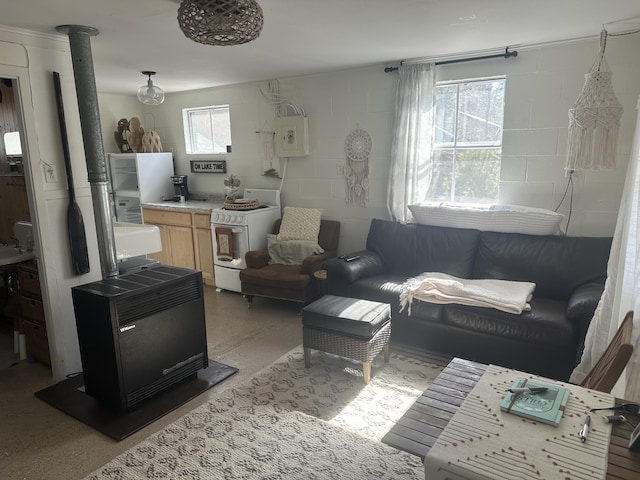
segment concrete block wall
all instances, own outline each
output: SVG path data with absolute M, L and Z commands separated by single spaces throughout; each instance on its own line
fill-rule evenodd
M 281 188 L 284 205 L 323 207 L 325 217 L 342 221 L 340 250 L 344 252 L 364 248 L 371 218 L 388 218 L 386 203 L 397 75 L 385 73 L 382 64 L 367 67 L 292 78 L 279 79 L 280 93 L 304 109 L 309 119 L 310 156 L 290 159 L 280 170 L 286 177 L 282 180 L 262 176 L 262 149 L 257 129 L 272 130 L 276 110 L 259 92 L 267 83 L 254 83 L 172 94 L 168 95 L 165 104 L 148 110 L 153 115 L 164 146 L 173 149 L 179 174 L 189 174 L 189 158 L 184 151 L 181 109 L 185 107 L 229 103 L 231 107 L 233 153 L 221 156 L 227 160 L 228 170 L 241 178 L 242 187 Z M 569 215 L 569 196 L 560 204 L 569 183 L 564 170 L 568 129 L 568 110 L 575 102 L 584 82 L 584 76 L 596 58 L 600 41 L 596 37 L 584 41 L 518 49 L 519 57 L 437 66 L 438 81 L 503 76 L 507 78 L 500 192 L 500 202 L 558 210 L 566 216 L 563 228 Z M 573 177 L 573 197 L 569 235 L 607 236 L 613 233 L 636 121 L 636 102 L 640 92 L 640 63 L 634 54 L 640 47 L 640 35 L 608 38 L 606 57 L 612 69 L 615 92 L 625 109 L 621 122 L 617 170 L 578 172 Z M 345 178 L 340 172 L 346 161 L 344 146 L 347 135 L 358 127 L 368 131 L 374 142 L 369 161 L 370 177 L 369 204 L 365 207 L 345 205 Z M 223 192 L 224 175 L 194 174 L 189 185 L 201 191 Z

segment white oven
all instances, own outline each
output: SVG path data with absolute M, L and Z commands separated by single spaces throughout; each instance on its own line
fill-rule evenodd
M 239 273 L 241 269 L 246 268 L 245 255 L 248 251 L 254 250 L 265 249 L 267 245 L 266 236 L 272 232 L 275 221 L 281 217 L 280 204 L 280 190 L 245 189 L 244 198 L 249 199 L 257 199 L 260 205 L 257 209 L 245 211 L 229 210 L 218 208 L 213 210 L 211 216 L 211 224 L 213 243 L 214 273 L 216 286 L 218 291 L 225 290 L 241 292 Z

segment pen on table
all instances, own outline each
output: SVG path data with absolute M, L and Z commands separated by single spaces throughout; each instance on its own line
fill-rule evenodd
M 514 393 L 542 393 L 547 391 L 549 389 L 546 387 L 523 387 L 519 388 L 512 388 L 508 390 L 507 391 L 507 392 Z
M 590 417 L 588 414 L 581 429 L 579 433 L 580 440 L 584 443 L 586 440 L 590 424 Z

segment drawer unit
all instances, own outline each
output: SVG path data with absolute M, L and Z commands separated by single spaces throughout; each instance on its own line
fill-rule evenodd
M 211 213 L 202 214 L 204 213 L 194 213 L 193 218 L 193 225 L 197 228 L 202 228 L 210 230 L 211 228 Z
M 21 323 L 25 335 L 27 354 L 39 361 L 48 365 L 51 364 L 46 326 L 46 322 L 40 286 L 40 280 L 36 264 L 32 262 L 24 262 L 17 266 L 20 297 Z
M 184 226 L 191 226 L 191 212 L 178 212 L 165 210 L 144 208 L 143 215 L 144 223 L 149 223 L 154 224 L 158 223 L 167 225 Z
M 44 326 L 45 324 L 44 308 L 41 300 L 34 298 L 21 294 L 20 299 L 21 310 L 23 319 L 31 321 L 40 324 Z
M 40 281 L 38 271 L 34 264 L 30 263 L 25 263 L 18 266 L 18 277 L 20 290 L 21 294 L 30 296 L 36 298 L 41 299 Z
M 46 326 L 43 324 L 36 323 L 23 319 L 23 330 L 24 330 L 27 347 L 27 353 L 37 360 L 50 366 L 50 356 Z

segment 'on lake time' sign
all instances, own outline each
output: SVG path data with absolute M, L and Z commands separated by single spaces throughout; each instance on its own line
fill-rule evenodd
M 207 160 L 197 161 L 193 160 L 195 161 L 190 161 L 191 169 L 191 173 L 226 173 L 226 160 Z

